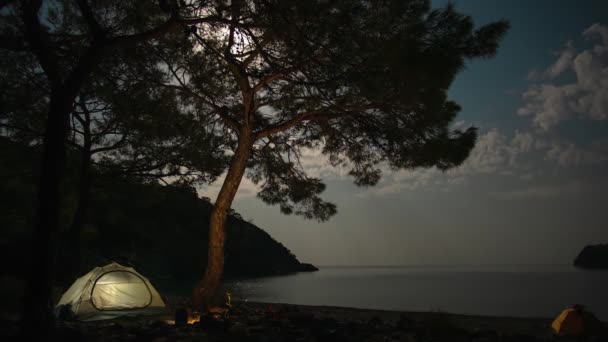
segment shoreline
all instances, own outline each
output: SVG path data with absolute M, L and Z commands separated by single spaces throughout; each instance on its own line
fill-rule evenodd
M 68 321 L 59 323 L 59 337 L 70 337 L 80 341 L 211 341 L 339 341 L 404 341 L 408 342 L 425 341 L 445 342 L 450 341 L 549 341 L 554 339 L 550 326 L 553 319 L 545 318 L 530 318 L 465 315 L 442 312 L 418 312 L 383 310 L 316 305 L 305 305 L 242 301 L 234 301 L 228 319 L 208 320 L 184 326 L 176 326 L 173 321 L 176 305 L 167 302 L 167 314 L 159 316 L 124 317 L 110 320 L 86 322 Z M 3 319 L 4 334 L 13 335 L 17 331 L 16 323 L 6 326 L 7 321 Z
M 367 321 L 371 319 L 378 318 L 389 324 L 396 324 L 404 317 L 417 321 L 440 320 L 449 321 L 450 324 L 466 330 L 491 330 L 502 333 L 530 334 L 537 336 L 547 336 L 551 335 L 550 326 L 554 318 L 492 316 L 478 315 L 470 315 L 439 311 L 404 311 L 333 306 L 317 305 L 307 305 L 283 303 L 275 303 L 244 301 L 235 301 L 235 306 L 244 305 L 259 310 L 265 310 L 269 304 L 278 309 L 283 307 L 289 311 L 295 310 L 303 313 L 312 314 L 324 318 L 330 318 L 338 320 L 344 320 Z

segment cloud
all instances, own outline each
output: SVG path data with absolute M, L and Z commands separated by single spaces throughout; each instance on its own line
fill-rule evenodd
M 532 117 L 535 125 L 545 131 L 562 122 L 576 116 L 596 120 L 608 120 L 608 27 L 599 24 L 595 24 L 584 31 L 583 36 L 590 40 L 601 40 L 591 48 L 580 51 L 575 50 L 572 43 L 568 43 L 566 47 L 559 55 L 556 61 L 541 74 L 545 82 L 531 85 L 523 94 L 524 105 L 516 111 L 519 115 Z M 576 78 L 570 82 L 557 82 L 559 77 L 570 70 Z M 533 79 L 539 76 L 538 71 L 532 71 L 530 75 Z
M 521 170 L 525 170 L 525 166 L 520 161 L 522 155 L 534 152 L 537 139 L 529 132 L 516 131 L 512 137 L 508 137 L 495 128 L 480 135 L 477 142 L 468 159 L 459 167 L 443 172 L 435 168 L 391 171 L 386 169 L 381 183 L 365 192 L 377 195 L 391 194 L 423 188 L 429 190 L 434 187 L 445 191 L 451 187 L 467 185 L 471 177 L 482 175 L 491 175 L 514 176 Z
M 320 178 L 326 181 L 332 179 L 338 179 L 348 176 L 349 167 L 340 165 L 335 167 L 331 165 L 327 156 L 323 155 L 320 148 L 313 149 L 311 148 L 302 148 L 300 162 L 305 171 L 308 176 L 313 177 Z M 254 197 L 262 189 L 244 175 L 235 198 L 236 201 L 240 198 Z M 224 181 L 226 174 L 224 173 L 212 184 L 207 186 L 203 186 L 198 189 L 199 195 L 207 197 L 214 201 L 218 194 Z
M 514 136 L 512 140 L 512 143 L 516 149 L 517 152 L 527 152 L 531 151 L 535 144 L 535 139 L 532 133 L 516 131 Z
M 479 137 L 476 145 L 460 170 L 464 169 L 469 173 L 493 173 L 504 166 L 511 158 L 512 153 L 506 137 L 496 129 L 492 129 Z
M 322 148 L 320 147 L 315 149 L 309 148 L 303 148 L 301 151 L 301 156 L 300 161 L 307 175 L 311 177 L 321 178 L 327 180 L 327 179 L 340 178 L 347 176 L 350 169 L 347 165 L 340 165 L 334 166 L 330 164 L 329 157 L 322 153 Z
M 564 72 L 571 67 L 574 58 L 576 54 L 576 52 L 571 41 L 569 41 L 566 46 L 566 48 L 561 51 L 558 58 L 545 72 L 545 77 L 549 79 L 555 78 L 559 76 Z
M 578 195 L 583 193 L 583 185 L 578 181 L 574 181 L 569 183 L 564 184 L 550 185 L 534 186 L 522 189 L 498 192 L 491 193 L 492 197 L 499 199 L 506 200 L 537 199 L 544 199 L 558 197 L 566 197 Z
M 210 198 L 212 202 L 216 202 L 215 201 L 223 183 L 226 175 L 224 172 L 215 182 L 211 184 L 206 186 L 202 186 L 197 189 L 199 196 L 206 197 Z M 259 187 L 246 177 L 243 177 L 236 195 L 234 200 L 238 200 L 240 198 L 254 197 L 260 189 Z
M 592 39 L 594 35 L 598 34 L 602 40 L 602 44 L 594 46 L 594 50 L 597 54 L 601 54 L 605 52 L 608 45 L 608 27 L 595 23 L 583 32 L 584 36 L 589 39 Z
M 383 180 L 376 186 L 362 192 L 361 196 L 365 196 L 369 194 L 378 195 L 382 195 L 395 194 L 404 191 L 410 191 L 422 188 L 428 188 L 429 186 L 438 184 L 444 181 L 445 177 L 442 177 L 442 172 L 435 168 L 428 169 L 401 170 L 395 171 L 385 171 Z M 458 180 L 457 183 L 464 180 Z
M 452 124 L 452 129 L 461 129 L 466 128 L 466 123 L 468 123 L 464 120 L 460 120 L 455 122 Z
M 581 148 L 569 143 L 565 144 L 553 143 L 551 147 L 546 154 L 546 159 L 555 161 L 562 166 L 576 166 L 584 164 L 596 164 L 608 161 L 608 149 L 604 144 L 598 143 L 593 144 L 590 148 Z
M 572 41 L 568 41 L 565 47 L 557 54 L 558 58 L 554 63 L 543 71 L 540 71 L 536 69 L 531 70 L 527 76 L 528 81 L 535 81 L 550 80 L 555 78 L 561 75 L 570 68 L 572 67 L 573 60 L 576 55 L 576 51 L 574 48 Z
M 511 138 L 501 132 L 496 128 L 494 128 L 481 135 L 480 135 L 476 144 L 469 157 L 462 166 L 448 172 L 451 174 L 466 174 L 470 175 L 475 174 L 489 174 L 493 173 L 514 174 L 516 169 L 522 168 L 522 157 L 527 154 L 535 151 L 537 146 L 547 145 L 544 141 L 530 132 L 516 130 Z

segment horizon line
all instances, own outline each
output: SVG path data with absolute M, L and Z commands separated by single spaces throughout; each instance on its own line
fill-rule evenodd
M 534 264 L 512 263 L 507 263 L 503 264 L 391 264 L 383 265 L 379 264 L 363 265 L 347 265 L 329 264 L 325 265 L 321 264 L 313 264 L 314 266 L 319 267 L 353 267 L 351 268 L 360 267 L 378 268 L 383 267 L 391 268 L 406 267 L 447 267 L 476 266 L 573 266 L 573 263 L 544 263 Z

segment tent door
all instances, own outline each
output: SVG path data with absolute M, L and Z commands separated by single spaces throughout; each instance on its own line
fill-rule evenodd
M 122 310 L 142 308 L 147 307 L 152 302 L 152 294 L 145 281 L 135 273 L 127 271 L 110 271 L 99 277 L 92 288 L 91 297 L 91 301 L 94 307 L 99 310 Z

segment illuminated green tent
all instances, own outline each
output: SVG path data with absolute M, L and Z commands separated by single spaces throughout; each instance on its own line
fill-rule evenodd
M 94 320 L 109 319 L 124 316 L 156 315 L 165 313 L 165 304 L 158 292 L 152 285 L 148 279 L 140 274 L 133 268 L 123 266 L 114 262 L 104 266 L 95 268 L 85 275 L 77 279 L 72 285 L 62 296 L 56 307 L 56 313 L 61 316 L 67 316 L 79 320 Z

